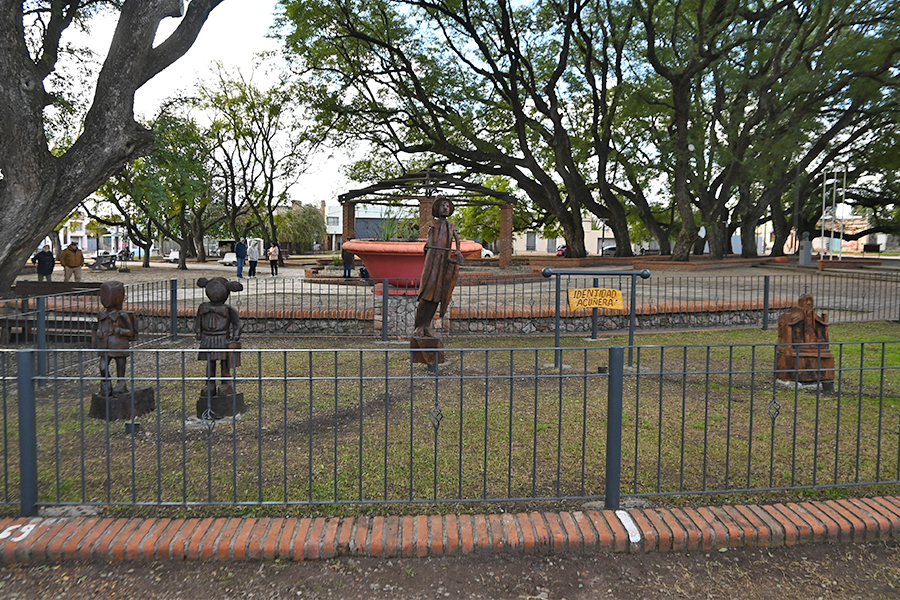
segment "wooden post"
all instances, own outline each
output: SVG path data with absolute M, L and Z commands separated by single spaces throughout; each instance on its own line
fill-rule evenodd
M 425 239 L 429 228 L 434 218 L 432 214 L 432 209 L 435 199 L 424 197 L 419 199 L 419 239 Z
M 499 268 L 504 269 L 508 268 L 512 266 L 513 225 L 513 206 L 508 204 L 501 206 L 500 217 L 499 257 Z
M 355 217 L 355 202 L 345 202 L 342 207 L 343 212 L 342 225 L 342 243 L 352 238 L 356 238 Z

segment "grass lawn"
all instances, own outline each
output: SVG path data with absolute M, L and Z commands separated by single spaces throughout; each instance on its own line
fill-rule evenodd
M 563 368 L 554 366 L 553 338 L 492 338 L 449 340 L 445 364 L 436 373 L 411 363 L 404 345 L 324 338 L 246 338 L 236 384 L 249 409 L 241 419 L 205 424 L 194 418 L 205 365 L 196 359 L 195 341 L 184 338 L 160 351 L 140 351 L 129 364 L 136 380 L 129 385 L 154 387 L 159 409 L 141 417 L 142 434 L 127 436 L 122 423 L 87 419 L 97 368 L 91 353 L 84 353 L 82 363 L 37 390 L 40 500 L 46 503 L 96 503 L 121 514 L 294 514 L 389 513 L 534 508 L 575 508 L 605 493 L 606 417 L 608 346 L 626 343 L 627 335 L 592 341 L 563 337 Z M 623 495 L 647 495 L 658 504 L 694 501 L 698 492 L 728 502 L 847 494 L 847 484 L 876 483 L 851 493 L 895 491 L 900 463 L 900 324 L 880 322 L 831 326 L 831 347 L 838 370 L 834 394 L 773 381 L 775 331 L 750 330 L 685 332 L 638 335 L 634 365 L 626 367 L 623 406 Z M 18 445 L 14 395 L 7 391 L 3 427 L 9 449 Z M 7 452 L 4 467 L 7 496 L 13 503 L 18 492 L 16 452 Z

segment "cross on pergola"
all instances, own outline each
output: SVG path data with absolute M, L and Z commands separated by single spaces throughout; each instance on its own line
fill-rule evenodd
M 448 198 L 457 206 L 500 206 L 499 268 L 508 268 L 512 263 L 512 211 L 516 201 L 515 197 L 508 193 L 494 190 L 465 180 L 456 176 L 431 170 L 426 170 L 407 174 L 339 195 L 338 199 L 343 208 L 343 239 L 347 240 L 356 237 L 355 204 L 376 204 L 396 206 L 419 206 L 419 231 L 426 231 L 432 220 L 432 205 L 437 198 Z

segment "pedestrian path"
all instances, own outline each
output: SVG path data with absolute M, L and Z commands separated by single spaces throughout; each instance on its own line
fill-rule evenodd
M 318 560 L 337 556 L 408 557 L 502 553 L 539 554 L 586 551 L 641 552 L 693 552 L 745 547 L 770 547 L 817 543 L 859 543 L 900 538 L 900 495 L 815 502 L 692 508 L 581 511 L 550 513 L 381 517 L 142 519 L 89 517 L 0 519 L 0 562 L 82 559 L 123 560 Z

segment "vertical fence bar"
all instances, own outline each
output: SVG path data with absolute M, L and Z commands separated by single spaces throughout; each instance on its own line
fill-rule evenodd
M 562 353 L 560 347 L 560 330 L 561 320 L 560 316 L 561 304 L 561 275 L 557 274 L 556 277 L 555 304 L 555 349 L 554 367 L 560 368 L 562 364 Z
M 630 317 L 629 322 L 629 338 L 628 361 L 629 366 L 633 366 L 633 358 L 634 338 L 636 323 L 636 284 L 637 274 L 632 274 L 631 279 Z
M 764 278 L 764 287 L 763 310 L 763 320 L 762 327 L 763 331 L 768 331 L 769 321 L 769 308 L 770 286 L 770 276 L 766 275 Z
M 620 346 L 612 346 L 609 350 L 609 362 L 607 420 L 606 474 L 605 510 L 617 510 L 619 506 L 621 487 L 622 435 L 622 428 L 624 379 L 624 349 Z
M 388 298 L 388 279 L 384 278 L 382 281 L 382 317 L 381 340 L 386 342 L 388 339 L 388 323 L 389 325 L 388 310 L 389 305 Z
M 594 340 L 598 339 L 598 326 L 599 308 L 592 308 L 592 330 L 591 339 Z M 595 277 L 593 280 L 593 287 L 595 288 L 599 287 L 599 279 Z
M 34 351 L 22 351 L 17 354 L 17 373 L 20 465 L 21 517 L 37 516 L 38 486 L 38 474 L 36 428 L 36 405 L 34 377 Z
M 170 282 L 170 335 L 173 341 L 177 339 L 178 329 L 178 283 L 177 279 L 172 279 Z
M 45 377 L 47 374 L 47 356 L 45 350 L 47 349 L 46 330 L 46 296 L 40 296 L 36 298 L 37 313 L 36 334 L 35 346 L 37 350 L 37 373 L 39 377 Z M 38 384 L 42 385 L 44 381 L 39 381 Z

